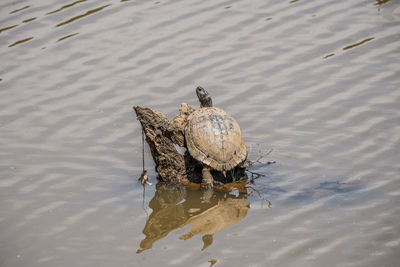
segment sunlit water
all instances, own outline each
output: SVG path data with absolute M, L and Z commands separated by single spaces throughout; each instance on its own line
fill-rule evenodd
M 0 266 L 273 266 L 398 266 L 400 247 L 400 4 L 397 0 L 308 1 L 126 1 L 108 0 L 18 1 L 4 0 L 0 7 Z M 230 113 L 241 124 L 251 161 L 273 150 L 249 169 L 266 175 L 248 184 L 246 189 L 235 189 L 229 193 L 217 192 L 205 202 L 200 192 L 189 188 L 158 185 L 150 153 L 146 146 L 145 160 L 152 184 L 144 192 L 137 180 L 141 172 L 141 130 L 132 109 L 133 105 L 149 106 L 166 113 L 170 118 L 176 114 L 182 101 L 198 107 L 194 89 L 200 84 L 212 94 L 214 104 Z

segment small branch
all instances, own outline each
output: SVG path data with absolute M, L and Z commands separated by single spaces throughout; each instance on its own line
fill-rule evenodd
M 261 162 L 260 160 L 265 157 L 272 153 L 273 149 L 270 149 L 267 153 L 258 157 L 255 161 L 251 161 L 249 166 L 254 165 L 256 163 L 264 164 L 266 163 Z M 268 161 L 266 164 L 269 164 L 276 163 L 275 161 Z
M 262 196 L 260 192 L 256 189 L 250 185 L 249 184 L 245 187 L 251 189 L 252 191 L 257 193 L 259 198 L 262 200 L 267 202 L 268 204 L 268 208 L 271 208 L 272 204 L 269 200 L 263 197 Z

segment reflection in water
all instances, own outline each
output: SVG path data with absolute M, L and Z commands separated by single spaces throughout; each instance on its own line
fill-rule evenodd
M 30 7 L 29 5 L 28 5 L 24 7 L 10 12 L 10 14 L 13 14 L 21 11 L 26 9 Z
M 0 247 L 1 266 L 157 266 L 168 265 L 191 266 L 237 266 L 309 266 L 318 265 L 397 266 L 399 247 L 399 152 L 400 137 L 399 102 L 399 0 L 310 1 L 276 1 L 272 0 L 240 1 L 163 1 L 157 6 L 154 2 L 130 0 L 100 1 L 27 1 L 5 0 L 1 4 L 0 42 L 1 66 L 0 73 L 0 239 L 5 245 Z M 134 203 L 143 193 L 140 185 L 132 189 L 133 177 L 140 169 L 140 126 L 130 108 L 134 103 L 145 103 L 173 116 L 182 101 L 196 104 L 191 88 L 200 83 L 214 89 L 216 101 L 240 122 L 247 143 L 254 145 L 252 153 L 274 147 L 273 159 L 279 163 L 268 167 L 251 166 L 251 170 L 267 175 L 251 184 L 259 193 L 248 190 L 247 200 L 252 204 L 244 220 L 214 235 L 214 242 L 200 255 L 202 233 L 192 225 L 186 225 L 190 219 L 219 204 L 213 199 L 214 206 L 194 199 L 195 191 L 170 188 L 167 195 L 159 192 L 149 208 L 154 189 L 145 204 L 150 217 L 147 224 L 141 201 Z M 101 11 L 56 28 L 57 24 L 107 4 L 113 4 Z M 178 237 L 191 230 L 200 234 L 185 242 Z M 169 196 L 175 191 L 182 191 L 182 203 Z M 376 39 L 346 50 L 342 49 L 372 37 Z M 226 233 L 237 232 L 246 232 L 239 241 Z M 49 15 L 45 15 L 73 2 L 80 3 Z M 131 252 L 153 245 L 153 249 L 139 254 Z M 10 44 L 29 37 L 35 38 L 8 48 Z M 174 243 L 165 251 L 160 243 Z M 80 32 L 57 43 L 57 39 Z M 272 201 L 271 210 L 263 199 Z M 143 216 L 132 220 L 138 213 Z
M 33 21 L 37 19 L 36 17 L 32 17 L 34 18 L 30 18 L 22 21 L 23 23 L 27 23 Z
M 376 5 L 382 5 L 390 1 L 391 0 L 376 0 L 375 6 Z
M 31 37 L 21 40 L 17 41 L 14 43 L 9 45 L 8 47 L 12 47 L 19 44 L 24 43 L 33 39 L 33 37 Z
M 111 5 L 112 4 L 108 4 L 101 7 L 94 9 L 90 10 L 83 14 L 72 18 L 66 21 L 60 23 L 55 26 L 57 27 L 62 26 L 70 23 L 74 21 L 85 17 L 89 15 L 91 15 L 102 10 L 103 9 Z
M 213 243 L 213 234 L 220 232 L 230 226 L 237 223 L 247 215 L 250 205 L 246 198 L 248 193 L 240 193 L 236 196 L 225 192 L 214 192 L 204 200 L 202 191 L 196 190 L 192 190 L 183 186 L 175 186 L 158 183 L 156 192 L 149 204 L 152 211 L 143 230 L 146 237 L 141 242 L 137 254 L 152 247 L 155 242 L 168 235 L 171 231 L 189 224 L 192 226 L 191 231 L 179 237 L 182 241 L 189 239 L 195 235 L 202 235 L 203 244 L 202 251 Z
M 344 47 L 343 50 L 347 50 L 363 44 L 370 41 L 374 39 L 374 37 L 370 37 L 370 38 L 365 39 L 360 42 Z
M 86 0 L 78 0 L 80 1 L 76 1 L 70 4 L 65 5 L 58 9 L 50 12 L 45 15 L 47 15 L 56 13 L 65 9 L 73 6 L 79 3 L 86 2 Z
M 214 259 L 212 259 L 208 261 L 210 263 L 210 267 L 211 267 L 218 261 Z
M 203 244 L 202 251 L 213 243 L 213 234 L 220 232 L 245 218 L 250 207 L 247 197 L 256 192 L 261 199 L 267 201 L 270 207 L 271 203 L 261 196 L 265 194 L 272 196 L 284 195 L 288 192 L 278 187 L 270 188 L 258 188 L 251 186 L 245 182 L 237 184 L 236 191 L 238 196 L 222 191 L 207 191 L 193 190 L 184 186 L 169 185 L 159 182 L 156 186 L 156 191 L 154 197 L 149 203 L 149 207 L 152 211 L 146 222 L 143 233 L 146 237 L 140 242 L 140 249 L 136 250 L 139 253 L 151 248 L 155 242 L 165 237 L 173 230 L 189 225 L 192 227 L 190 231 L 178 237 L 182 240 L 187 240 L 196 235 L 202 235 Z M 303 190 L 287 198 L 289 202 L 294 201 L 297 203 L 300 201 L 312 202 L 336 194 L 352 192 L 360 189 L 360 182 L 345 183 L 337 181 L 328 181 L 320 183 L 317 187 Z M 147 209 L 143 206 L 143 208 L 147 215 Z M 246 189 L 250 189 L 249 193 Z
M 66 36 L 62 37 L 57 40 L 57 42 L 59 42 L 66 39 L 74 36 L 79 34 L 79 32 L 71 34 L 70 34 Z
M 375 39 L 374 37 L 370 37 L 368 38 L 367 38 L 359 42 L 352 44 L 346 46 L 341 49 L 344 51 L 357 47 L 366 43 L 370 41 Z M 335 53 L 331 53 L 327 55 L 322 58 L 325 59 L 335 56 Z
M 0 29 L 0 33 L 7 30 L 14 28 L 18 26 L 18 24 L 17 24 L 3 28 Z
M 335 55 L 336 54 L 333 53 L 329 54 L 325 56 L 324 55 L 324 59 L 331 57 Z

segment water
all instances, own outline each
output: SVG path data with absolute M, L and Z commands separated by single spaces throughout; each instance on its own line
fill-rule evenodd
M 400 150 L 400 6 L 398 1 L 333 1 L 132 1 L 7 1 L 0 3 L 0 145 L 0 266 L 7 266 L 233 266 L 398 266 L 400 246 L 400 174 L 399 154 Z M 194 87 L 200 84 L 212 94 L 214 104 L 230 113 L 241 125 L 252 161 L 272 149 L 271 153 L 250 169 L 267 175 L 257 179 L 245 189 L 239 187 L 228 193 L 215 193 L 209 202 L 202 202 L 199 192 L 190 188 L 170 187 L 156 183 L 154 167 L 147 147 L 145 158 L 152 185 L 145 190 L 136 181 L 141 172 L 141 130 L 132 109 L 133 105 L 149 106 L 174 117 L 182 101 L 198 107 Z M 278 162 L 267 166 L 266 161 Z

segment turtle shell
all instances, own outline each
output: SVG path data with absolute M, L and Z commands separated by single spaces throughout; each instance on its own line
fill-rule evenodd
M 195 111 L 188 117 L 188 121 L 185 130 L 185 137 L 188 150 L 192 157 L 218 171 L 226 171 L 233 168 L 246 159 L 247 155 L 247 149 L 239 126 L 235 119 L 221 109 L 213 107 L 204 107 Z

